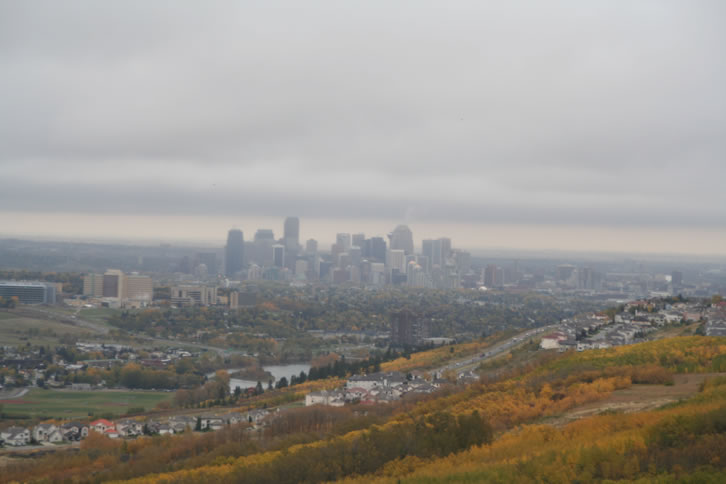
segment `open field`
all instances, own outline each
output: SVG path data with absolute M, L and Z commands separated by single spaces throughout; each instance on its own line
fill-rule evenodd
M 82 308 L 78 313 L 78 317 L 87 320 L 91 321 L 95 323 L 106 324 L 107 318 L 116 313 L 121 312 L 117 309 L 105 308 Z
M 15 416 L 26 415 L 36 418 L 40 417 L 55 418 L 87 418 L 90 412 L 96 415 L 108 414 L 119 415 L 124 414 L 131 408 L 142 407 L 147 410 L 151 410 L 160 402 L 171 400 L 173 392 L 102 390 L 94 391 L 49 390 L 33 389 L 22 397 L 17 399 L 8 399 L 0 401 L 3 406 L 3 413 L 11 418 Z
M 556 425 L 564 425 L 572 421 L 606 412 L 628 413 L 652 410 L 677 401 L 690 397 L 699 391 L 700 386 L 707 377 L 725 375 L 721 373 L 712 373 L 710 374 L 680 374 L 674 375 L 674 385 L 657 385 L 653 384 L 641 385 L 633 385 L 629 388 L 614 391 L 608 398 L 572 409 L 564 414 L 550 419 L 546 419 L 545 423 Z
M 33 344 L 40 345 L 58 344 L 61 337 L 65 335 L 69 335 L 80 338 L 92 333 L 87 329 L 80 327 L 55 321 L 51 319 L 41 319 L 24 316 L 5 311 L 0 311 L 0 345 L 13 345 L 24 344 L 29 341 Z

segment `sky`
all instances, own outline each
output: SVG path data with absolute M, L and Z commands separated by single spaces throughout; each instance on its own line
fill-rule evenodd
M 241 227 L 249 240 L 258 227 L 281 229 L 285 215 L 301 217 L 301 236 L 332 242 L 336 232 L 388 233 L 399 223 L 410 224 L 416 238 L 450 235 L 458 247 L 726 254 L 726 1 L 710 1 L 403 1 L 329 2 L 125 1 L 0 1 L 0 236 L 183 241 L 223 245 L 228 228 Z

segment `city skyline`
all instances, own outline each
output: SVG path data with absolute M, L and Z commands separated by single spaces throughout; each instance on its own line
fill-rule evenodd
M 636 229 L 600 226 L 590 227 L 541 225 L 537 226 L 525 226 L 510 224 L 491 225 L 426 223 L 408 223 L 414 232 L 415 245 L 420 246 L 422 239 L 443 237 L 445 233 L 458 241 L 460 248 L 473 251 L 502 250 L 506 251 L 600 253 L 658 255 L 712 256 L 721 257 L 726 255 L 726 233 L 717 229 L 693 228 L 686 231 L 648 228 Z M 39 240 L 114 242 L 129 244 L 151 244 L 168 243 L 185 246 L 223 247 L 219 234 L 238 227 L 252 236 L 258 228 L 272 228 L 277 235 L 282 234 L 285 213 L 278 217 L 264 217 L 252 218 L 209 216 L 201 217 L 130 215 L 106 215 L 72 214 L 67 218 L 58 213 L 51 221 L 43 214 L 11 213 L 0 213 L 0 238 L 23 238 Z M 300 241 L 315 238 L 326 250 L 334 240 L 336 233 L 343 231 L 353 234 L 360 231 L 385 237 L 401 220 L 333 219 L 305 218 Z

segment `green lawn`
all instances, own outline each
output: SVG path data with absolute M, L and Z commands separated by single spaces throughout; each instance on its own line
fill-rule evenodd
M 129 408 L 142 407 L 148 410 L 153 409 L 159 402 L 171 400 L 174 392 L 134 391 L 116 391 L 110 390 L 88 391 L 52 390 L 32 389 L 21 398 L 14 400 L 2 400 L 3 412 L 8 417 L 27 415 L 34 418 L 87 418 L 90 411 L 96 416 L 107 414 L 120 415 L 126 413 Z

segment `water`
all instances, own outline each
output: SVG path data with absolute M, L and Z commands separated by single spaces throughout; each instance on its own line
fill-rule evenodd
M 297 364 L 263 366 L 263 369 L 270 372 L 274 378 L 273 384 L 278 381 L 283 377 L 287 377 L 288 383 L 293 375 L 298 376 L 302 370 L 307 374 L 310 369 L 310 365 L 305 363 L 295 363 Z M 234 391 L 234 388 L 238 386 L 243 389 L 256 386 L 257 382 L 253 381 L 231 378 L 230 381 L 230 391 Z M 262 382 L 264 388 L 267 389 L 267 380 Z M 238 369 L 229 369 L 228 372 L 232 373 Z

